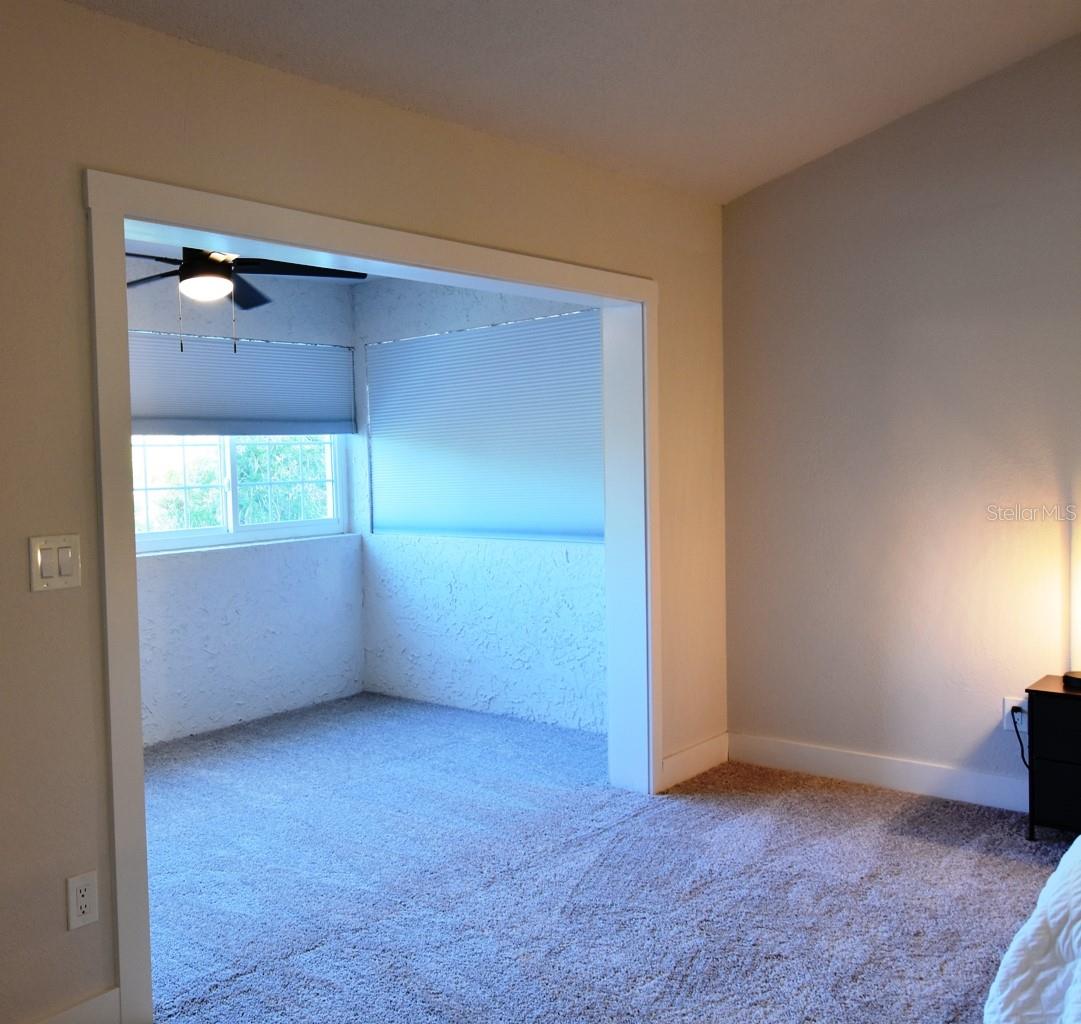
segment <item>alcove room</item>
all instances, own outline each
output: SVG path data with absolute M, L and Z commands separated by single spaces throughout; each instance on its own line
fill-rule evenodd
M 337 984 L 333 959 L 351 944 L 371 942 L 408 960 L 435 946 L 474 941 L 476 922 L 499 919 L 501 905 L 462 897 L 478 876 L 496 880 L 517 857 L 513 885 L 529 887 L 543 869 L 527 857 L 571 787 L 606 786 L 606 669 L 601 314 L 587 304 L 266 261 L 129 238 L 127 262 L 133 473 L 154 1001 L 160 1019 L 181 1014 L 195 994 L 232 982 L 245 950 L 261 949 L 261 961 L 293 965 L 273 976 L 272 992 L 300 971 L 316 986 Z M 185 280 L 200 260 L 227 265 L 234 292 L 214 297 L 187 295 Z M 412 910 L 399 935 L 386 934 L 387 910 L 407 900 Z M 376 1002 L 389 988 L 377 957 L 363 980 Z M 320 963 L 303 963 L 318 934 Z

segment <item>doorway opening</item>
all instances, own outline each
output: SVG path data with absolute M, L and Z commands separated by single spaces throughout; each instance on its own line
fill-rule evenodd
M 399 289 L 465 290 L 542 315 L 502 319 L 505 332 L 524 334 L 549 320 L 579 331 L 591 316 L 596 325 L 602 391 L 603 643 L 606 664 L 602 700 L 607 729 L 607 776 L 612 784 L 646 792 L 656 789 L 657 708 L 652 590 L 656 587 L 656 565 L 651 565 L 648 509 L 656 481 L 647 476 L 651 348 L 655 343 L 655 291 L 652 283 L 633 278 L 91 172 L 88 177 L 93 244 L 102 514 L 122 1011 L 124 1021 L 148 1020 L 151 1008 L 143 758 L 143 706 L 149 690 L 140 682 L 136 531 L 145 536 L 196 529 L 253 528 L 336 518 L 345 532 L 326 531 L 341 545 L 388 542 L 379 558 L 402 558 L 402 531 L 392 529 L 422 471 L 392 482 L 380 477 L 392 449 L 394 389 L 417 385 L 403 370 L 432 333 L 476 344 L 459 323 L 437 332 L 398 330 L 399 337 L 371 337 L 353 348 L 359 419 L 365 430 L 361 459 L 357 435 L 340 442 L 311 422 L 295 433 L 225 431 L 196 435 L 168 434 L 165 416 L 141 434 L 133 426 L 132 390 L 135 375 L 128 362 L 133 328 L 150 338 L 157 328 L 129 322 L 124 248 L 137 245 L 159 252 L 182 246 L 370 275 Z M 209 474 L 180 496 L 177 487 L 154 488 L 144 475 L 143 520 L 133 510 L 133 451 L 143 458 L 196 464 Z M 261 465 L 274 461 L 293 466 L 319 462 L 325 473 L 277 480 Z M 214 444 L 178 444 L 178 451 L 162 452 L 177 437 L 215 438 Z M 535 572 L 513 551 L 501 571 Z M 207 331 L 189 334 L 189 351 L 202 340 L 230 340 Z M 163 518 L 160 490 L 171 491 L 173 519 Z M 381 668 L 385 678 L 403 674 L 392 656 Z M 502 337 L 499 348 L 518 342 L 528 352 L 529 338 Z M 211 505 L 221 513 L 209 523 L 197 514 Z M 242 330 L 236 341 L 266 344 L 276 339 L 245 338 Z M 356 554 L 328 557 L 337 569 Z M 374 367 L 363 357 L 377 345 Z M 580 561 L 601 563 L 595 550 Z M 546 510 L 556 517 L 583 510 Z M 504 536 L 498 544 L 529 543 Z M 483 773 L 482 764 L 459 770 Z M 393 607 L 381 626 L 397 618 Z

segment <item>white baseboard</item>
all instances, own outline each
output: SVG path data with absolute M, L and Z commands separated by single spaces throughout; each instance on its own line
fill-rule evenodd
M 42 1024 L 120 1024 L 120 1006 L 119 989 L 114 988 L 79 1004 L 59 1014 L 46 1019 Z
M 951 766 L 759 736 L 731 734 L 729 745 L 730 760 L 817 775 L 1016 811 L 1028 811 L 1028 779 L 972 771 Z
M 727 733 L 722 733 L 669 756 L 663 757 L 658 790 L 662 792 L 670 788 L 728 760 L 729 741 Z

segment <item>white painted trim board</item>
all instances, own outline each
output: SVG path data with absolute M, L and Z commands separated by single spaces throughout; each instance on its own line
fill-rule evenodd
M 1025 778 L 978 772 L 958 767 L 768 737 L 740 734 L 729 734 L 729 756 L 731 760 L 877 786 L 923 795 L 943 798 L 1015 811 L 1028 811 L 1028 784 Z
M 729 757 L 729 737 L 727 733 L 721 733 L 663 758 L 660 775 L 660 789 L 665 790 L 728 761 Z
M 118 1024 L 120 1017 L 120 1006 L 119 989 L 113 988 L 47 1019 L 40 1024 Z

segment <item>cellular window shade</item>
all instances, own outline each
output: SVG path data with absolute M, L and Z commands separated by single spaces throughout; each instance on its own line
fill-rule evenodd
M 235 354 L 231 340 L 185 337 L 182 353 L 176 336 L 134 332 L 129 336 L 132 418 L 132 432 L 144 434 L 209 434 L 213 435 L 341 433 L 355 432 L 353 350 L 343 346 L 238 340 Z
M 601 332 L 599 311 L 593 310 L 525 322 L 467 330 L 443 335 L 366 346 L 373 529 L 378 530 L 469 535 L 600 540 L 603 536 L 603 445 Z

